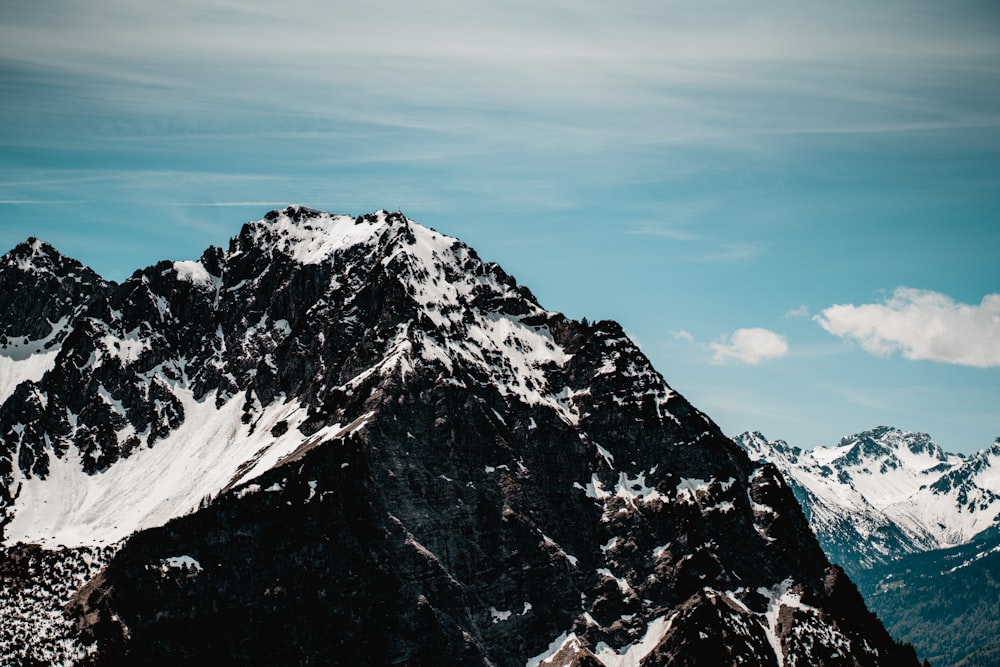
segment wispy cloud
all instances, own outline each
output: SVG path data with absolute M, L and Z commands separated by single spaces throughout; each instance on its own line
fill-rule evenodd
M 714 416 L 720 419 L 725 415 L 737 425 L 735 431 L 726 431 L 732 436 L 741 431 L 761 429 L 765 420 L 782 424 L 808 423 L 816 418 L 807 412 L 790 410 L 779 402 L 757 390 L 728 386 L 714 386 L 703 388 L 705 408 Z M 785 437 L 781 429 L 769 430 L 764 432 L 771 437 Z M 734 421 L 730 415 L 739 415 L 740 419 Z
M 625 231 L 630 235 L 645 236 L 685 244 L 683 254 L 678 254 L 674 261 L 692 262 L 717 263 L 737 262 L 754 259 L 764 250 L 760 243 L 724 241 L 701 233 L 662 224 L 645 224 Z
M 680 242 L 699 241 L 705 240 L 704 236 L 700 234 L 681 229 L 659 225 L 646 224 L 626 231 L 626 234 L 648 236 L 667 239 Z
M 0 23 L 0 91 L 10 103 L 0 116 L 8 130 L 0 140 L 12 155 L 38 155 L 99 156 L 106 170 L 80 175 L 81 183 L 27 185 L 22 176 L 0 176 L 0 197 L 11 202 L 83 199 L 164 207 L 273 206 L 286 199 L 316 206 L 328 200 L 336 210 L 389 206 L 437 211 L 474 201 L 485 209 L 515 213 L 571 210 L 576 205 L 622 211 L 644 198 L 656 198 L 657 207 L 644 206 L 627 233 L 677 243 L 671 262 L 727 266 L 752 262 L 776 246 L 769 236 L 748 236 L 749 222 L 737 227 L 726 192 L 748 188 L 739 171 L 781 163 L 806 143 L 841 141 L 836 132 L 929 132 L 995 125 L 995 104 L 938 93 L 962 80 L 969 90 L 986 90 L 1000 50 L 992 35 L 969 30 L 969 16 L 942 10 L 933 3 L 840 3 L 836 6 L 656 3 L 626 0 L 611 7 L 597 0 L 555 0 L 549 3 L 430 0 L 417 6 L 385 0 L 356 4 L 291 1 L 280 6 L 260 0 L 181 0 L 167 5 L 111 0 L 90 7 L 57 0 L 54 5 L 13 4 Z M 762 218 L 764 205 L 747 208 L 747 217 Z
M 0 201 L 0 205 L 15 205 L 20 206 L 25 205 L 29 206 L 40 205 L 53 205 L 76 204 L 86 203 L 88 200 L 66 200 L 54 199 L 50 200 L 42 199 L 4 199 Z
M 857 305 L 847 304 L 829 306 L 813 319 L 834 336 L 856 340 L 868 353 L 886 356 L 898 351 L 909 360 L 930 360 L 975 367 L 1000 367 L 1000 294 L 986 294 L 979 305 L 964 304 L 938 292 L 900 287 L 890 297 L 879 303 Z
M 795 308 L 790 310 L 784 314 L 784 318 L 808 318 L 810 314 L 807 306 L 803 304 Z
M 753 258 L 760 254 L 762 248 L 759 244 L 753 243 L 725 243 L 716 249 L 710 250 L 701 256 L 702 260 L 708 262 L 717 262 L 721 263 L 748 260 Z
M 280 207 L 289 205 L 287 201 L 232 201 L 228 202 L 170 202 L 165 205 L 172 206 L 197 207 Z
M 96 7 L 59 2 L 59 11 L 28 4 L 6 13 L 0 32 L 0 59 L 65 75 L 63 83 L 86 80 L 88 101 L 176 118 L 194 115 L 217 131 L 220 107 L 242 115 L 277 111 L 297 117 L 452 130 L 481 142 L 520 137 L 519 146 L 538 141 L 580 142 L 730 141 L 735 137 L 801 132 L 893 132 L 903 128 L 930 129 L 996 122 L 972 109 L 930 105 L 940 96 L 915 93 L 902 82 L 946 78 L 949 70 L 996 59 L 1000 50 L 991 32 L 977 29 L 969 12 L 942 12 L 935 3 L 839 3 L 835 6 L 747 6 L 742 3 L 620 3 L 611 9 L 596 0 L 554 1 L 544 7 L 524 2 L 495 3 L 434 0 L 415 6 L 382 0 L 355 6 L 342 3 L 293 2 L 277 12 L 269 2 L 179 2 L 162 6 L 110 0 Z M 811 114 L 792 113 L 782 99 L 824 100 Z M 893 73 L 894 90 L 873 84 L 873 72 Z M 495 123 L 495 110 L 517 112 L 516 122 Z M 768 99 L 766 113 L 746 113 Z M 531 126 L 525 119 L 560 121 Z M 851 49 L 842 48 L 849 34 Z
M 826 383 L 818 383 L 813 386 L 819 389 L 830 392 L 851 404 L 883 412 L 894 411 L 899 411 L 899 407 L 892 401 L 886 399 L 890 391 L 884 388 L 874 391 L 857 387 L 847 387 Z
M 677 330 L 671 332 L 672 336 L 676 339 L 685 341 L 693 344 L 697 344 L 696 340 L 690 332 L 685 330 Z

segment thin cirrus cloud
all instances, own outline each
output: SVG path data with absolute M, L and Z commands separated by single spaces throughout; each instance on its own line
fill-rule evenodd
M 827 331 L 836 336 L 857 341 L 863 349 L 872 354 L 886 356 L 898 351 L 908 360 L 929 360 L 974 367 L 1000 367 L 1000 294 L 986 294 L 978 306 L 958 302 L 946 295 L 933 291 L 899 287 L 884 302 L 858 305 L 842 304 L 828 307 L 813 319 Z
M 741 328 L 721 337 L 719 341 L 703 344 L 698 342 L 689 331 L 681 330 L 673 332 L 674 338 L 694 344 L 712 351 L 713 355 L 711 363 L 717 365 L 735 363 L 756 366 L 766 361 L 777 359 L 786 355 L 789 349 L 786 336 L 767 329 L 766 328 Z
M 840 3 L 836 8 L 785 6 L 769 10 L 740 3 L 698 6 L 675 2 L 623 2 L 612 11 L 596 0 L 551 2 L 542 10 L 534 3 L 461 3 L 433 0 L 416 9 L 405 3 L 379 1 L 363 4 L 294 2 L 277 10 L 272 2 L 173 2 L 169 8 L 111 0 L 97 8 L 64 3 L 57 13 L 27 3 L 12 9 L 0 31 L 0 56 L 16 53 L 16 62 L 63 74 L 69 81 L 88 80 L 94 98 L 138 109 L 152 108 L 217 118 L 219 97 L 234 103 L 226 116 L 276 100 L 285 115 L 289 80 L 310 84 L 295 89 L 294 107 L 305 115 L 348 117 L 387 124 L 421 122 L 440 129 L 457 126 L 446 111 L 459 108 L 472 136 L 492 137 L 504 126 L 482 110 L 512 110 L 559 121 L 539 128 L 542 139 L 561 127 L 568 145 L 595 135 L 617 143 L 629 139 L 648 145 L 650 136 L 729 142 L 734 134 L 833 131 L 883 131 L 928 122 L 926 104 L 904 90 L 884 91 L 867 80 L 872 69 L 891 71 L 894 81 L 910 81 L 912 72 L 926 74 L 928 61 L 938 66 L 997 57 L 993 33 L 965 31 L 965 15 L 945 21 L 935 2 L 906 2 L 907 22 L 898 21 L 898 3 Z M 821 100 L 833 111 L 803 124 L 800 114 L 780 113 L 787 103 L 772 107 L 760 126 L 748 127 L 746 108 L 731 106 L 734 88 L 752 103 L 789 96 Z M 878 106 L 897 111 L 885 125 L 829 104 L 834 90 L 848 108 Z M 964 122 L 971 114 L 946 108 L 930 124 Z M 520 137 L 528 126 L 520 122 L 508 134 Z M 816 81 L 837 72 L 848 80 Z M 579 109 L 604 110 L 594 120 Z M 851 35 L 851 50 L 842 49 L 846 34 Z M 474 132 L 484 122 L 491 132 Z

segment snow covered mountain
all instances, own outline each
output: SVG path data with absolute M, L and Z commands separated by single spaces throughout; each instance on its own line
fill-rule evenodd
M 0 655 L 8 662 L 52 664 L 269 664 L 602 665 L 731 664 L 916 665 L 913 649 L 894 644 L 842 571 L 827 562 L 788 486 L 772 466 L 754 463 L 706 417 L 670 388 L 615 322 L 581 323 L 542 308 L 527 289 L 460 242 L 385 210 L 356 218 L 291 207 L 245 225 L 226 250 L 210 247 L 198 261 L 165 261 L 112 284 L 32 238 L 0 259 L 0 617 Z
M 775 464 L 789 482 L 828 556 L 852 574 L 907 554 L 962 545 L 997 523 L 1000 513 L 1000 438 L 990 447 L 968 457 L 945 452 L 925 434 L 908 432 L 884 426 L 842 439 L 838 445 L 805 451 L 779 440 L 769 441 L 759 433 L 743 433 L 735 439 L 752 457 Z

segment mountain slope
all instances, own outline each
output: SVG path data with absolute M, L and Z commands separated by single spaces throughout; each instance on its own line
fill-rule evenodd
M 10 655 L 61 662 L 175 664 L 211 657 L 220 664 L 719 664 L 916 664 L 912 651 L 895 646 L 841 570 L 828 565 L 789 489 L 773 467 L 752 463 L 710 420 L 669 388 L 615 322 L 579 323 L 541 308 L 529 291 L 461 243 L 386 211 L 353 219 L 291 206 L 245 226 L 226 250 L 211 247 L 198 262 L 162 262 L 78 301 L 50 368 L 22 380 L 0 407 L 0 522 L 15 587 L 24 584 L 24 543 L 43 545 L 43 558 L 68 563 L 100 558 L 101 571 L 72 598 L 74 625 L 38 618 L 38 602 L 11 601 L 4 612 L 22 623 L 0 648 Z M 32 621 L 57 637 L 44 655 L 30 643 Z
M 994 528 L 986 531 L 967 544 L 953 548 L 909 555 L 889 564 L 876 567 L 860 575 L 859 586 L 872 608 L 885 620 L 894 635 L 910 642 L 937 667 L 985 666 L 995 665 L 1000 654 L 1000 555 L 1000 531 Z
M 832 560 L 844 566 L 853 577 L 872 566 L 888 563 L 906 554 L 961 545 L 995 524 L 1000 514 L 1000 441 L 969 457 L 946 453 L 925 434 L 906 432 L 888 427 L 879 428 L 842 439 L 838 445 L 805 451 L 781 441 L 769 441 L 759 433 L 745 433 L 734 439 L 754 458 L 774 463 L 789 481 L 823 547 Z

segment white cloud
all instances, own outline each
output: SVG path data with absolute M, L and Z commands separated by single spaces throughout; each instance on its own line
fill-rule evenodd
M 867 352 L 878 355 L 888 355 L 899 350 L 905 358 L 915 360 L 931 360 L 976 367 L 1000 367 L 1000 294 L 986 294 L 979 305 L 963 304 L 939 292 L 900 287 L 884 302 L 857 306 L 850 304 L 833 305 L 814 318 L 826 331 L 838 337 L 855 339 Z
M 728 338 L 724 336 L 719 342 L 710 343 L 709 347 L 714 351 L 713 364 L 723 364 L 729 362 L 743 363 L 755 366 L 767 360 L 780 358 L 788 352 L 788 345 L 786 337 L 764 328 L 742 328 L 733 332 Z

